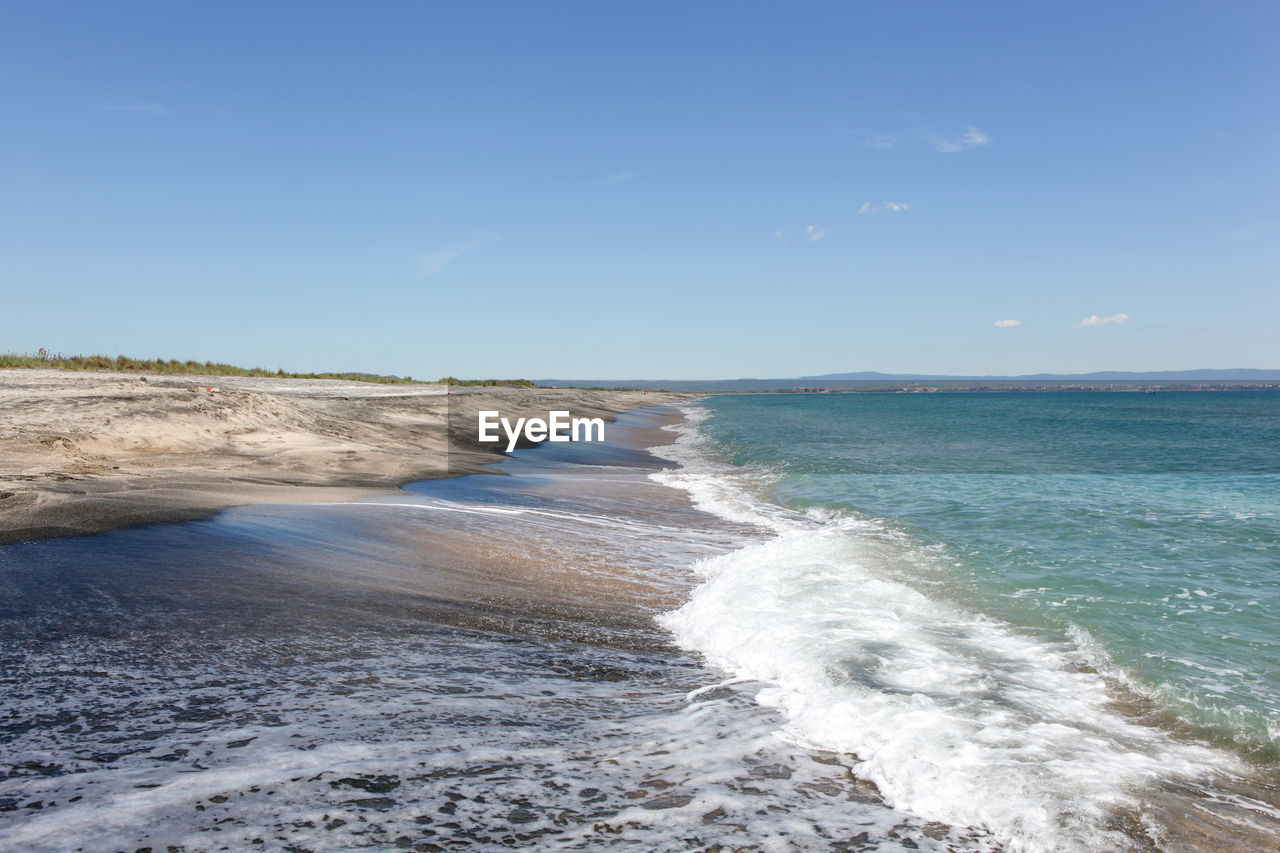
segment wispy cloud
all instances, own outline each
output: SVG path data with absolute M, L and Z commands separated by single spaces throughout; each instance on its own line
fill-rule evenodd
M 610 184 L 624 182 L 632 179 L 636 177 L 635 173 L 628 171 L 623 171 L 603 179 L 602 183 Z
M 907 203 L 888 201 L 884 201 L 877 204 L 867 200 L 860 208 L 858 212 L 861 215 L 865 215 L 874 214 L 883 210 L 895 213 L 903 212 L 910 209 L 910 205 Z
M 823 239 L 826 235 L 825 228 L 817 225 L 806 225 L 802 237 L 797 239 L 806 240 L 811 243 L 815 243 Z M 782 230 L 778 230 L 774 232 L 773 237 L 783 245 L 790 245 L 790 241 L 786 233 Z
M 498 236 L 487 232 L 477 234 L 465 240 L 455 244 L 438 248 L 422 254 L 418 259 L 418 278 L 426 278 L 436 275 L 452 262 L 467 253 L 497 240 Z
M 900 142 L 907 141 L 923 142 L 932 146 L 936 151 L 944 153 L 955 153 L 986 146 L 995 141 L 995 137 L 969 124 L 959 135 L 949 136 L 928 127 L 910 129 L 894 134 L 885 134 L 869 136 L 864 139 L 865 146 L 877 149 L 888 149 L 897 147 Z
M 139 113 L 160 116 L 168 115 L 168 111 L 161 105 L 153 102 L 131 103 L 113 103 L 107 102 L 99 105 L 97 110 L 108 112 Z
M 994 326 L 1001 328 L 1014 328 L 1022 325 L 1022 321 L 1017 319 L 996 320 Z
M 969 126 L 964 133 L 956 137 L 949 138 L 940 134 L 930 134 L 927 138 L 934 146 L 937 151 L 944 153 L 955 153 L 989 145 L 993 141 L 993 137 L 973 126 Z
M 1073 329 L 1101 326 L 1111 324 L 1120 324 L 1127 323 L 1132 319 L 1128 314 L 1120 313 L 1112 316 L 1104 317 L 1095 314 L 1085 317 L 1077 323 L 1070 324 Z

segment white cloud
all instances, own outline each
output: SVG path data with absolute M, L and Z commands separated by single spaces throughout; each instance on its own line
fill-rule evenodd
M 955 153 L 988 145 L 994 140 L 991 136 L 973 126 L 969 126 L 963 134 L 954 138 L 948 138 L 939 134 L 932 134 L 928 136 L 929 140 L 939 152 L 948 153 Z
M 1107 317 L 1097 315 L 1091 315 L 1084 318 L 1078 323 L 1071 324 L 1071 328 L 1082 328 L 1100 326 L 1110 324 L 1121 324 L 1129 322 L 1131 318 L 1128 314 L 1121 313 Z
M 953 137 L 944 135 L 929 127 L 920 127 L 903 131 L 893 135 L 876 135 L 865 138 L 864 143 L 870 148 L 887 149 L 896 147 L 900 140 L 929 142 L 937 151 L 944 153 L 955 153 L 990 145 L 996 138 L 969 124 L 962 133 Z
M 425 253 L 418 258 L 418 278 L 426 278 L 436 275 L 452 262 L 463 255 L 473 250 L 493 242 L 498 239 L 497 235 L 486 233 L 481 233 L 454 245 L 442 247 Z
M 806 228 L 806 235 L 811 242 L 816 242 L 822 239 L 825 235 L 825 230 L 815 225 L 808 225 Z
M 1014 328 L 1022 325 L 1022 321 L 1017 319 L 1006 319 L 1002 320 L 997 320 L 994 325 L 1000 328 Z
M 103 103 L 98 106 L 98 111 L 134 113 L 144 113 L 159 116 L 168 115 L 167 111 L 162 105 L 151 102 L 121 104 L 113 103 Z
M 783 231 L 779 230 L 775 232 L 774 236 L 777 240 L 781 241 L 783 245 L 789 245 L 789 241 L 787 240 Z
M 624 182 L 636 177 L 635 173 L 629 171 L 625 171 L 613 175 L 603 179 L 603 183 L 610 184 Z
M 907 203 L 888 201 L 884 201 L 878 204 L 867 201 L 860 208 L 858 212 L 861 215 L 874 214 L 882 210 L 897 213 L 909 210 L 910 205 Z

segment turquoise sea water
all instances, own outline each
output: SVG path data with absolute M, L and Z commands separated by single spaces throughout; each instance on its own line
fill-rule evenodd
M 1280 752 L 1280 393 L 1228 392 L 730 396 L 708 399 L 700 405 L 710 413 L 699 428 L 726 461 L 756 473 L 756 486 L 768 501 L 809 514 L 842 513 L 880 521 L 904 543 L 881 569 L 932 597 L 949 601 L 1034 635 L 1075 644 L 1095 657 L 1097 668 L 1154 701 L 1176 723 L 1274 765 Z
M 981 827 L 1010 850 L 1274 849 L 1280 817 L 1280 620 L 1280 393 L 1129 393 L 768 395 L 710 397 L 691 405 L 675 445 L 655 450 L 677 465 L 654 478 L 687 491 L 698 508 L 761 530 L 760 541 L 691 566 L 702 581 L 683 606 L 659 619 L 681 644 L 736 680 L 762 684 L 756 699 L 780 713 L 785 740 L 855 756 L 854 774 L 872 783 L 892 807 L 941 824 Z

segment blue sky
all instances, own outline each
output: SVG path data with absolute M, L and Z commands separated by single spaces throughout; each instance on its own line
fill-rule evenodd
M 782 376 L 863 370 L 968 374 L 1280 366 L 1280 3 L 865 3 L 640 2 L 114 3 L 6 2 L 0 13 L 0 350 L 196 358 L 295 370 L 360 370 L 421 376 L 706 377 Z

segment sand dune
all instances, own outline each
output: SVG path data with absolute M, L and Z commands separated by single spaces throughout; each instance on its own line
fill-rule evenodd
M 0 371 L 0 543 L 47 536 L 88 533 L 136 523 L 197 518 L 238 504 L 345 500 L 391 489 L 405 482 L 481 470 L 497 451 L 476 443 L 469 429 L 479 408 L 492 408 L 517 416 L 542 414 L 554 407 L 596 417 L 667 401 L 669 396 L 632 392 L 392 385 L 326 380 L 150 375 L 15 369 Z

